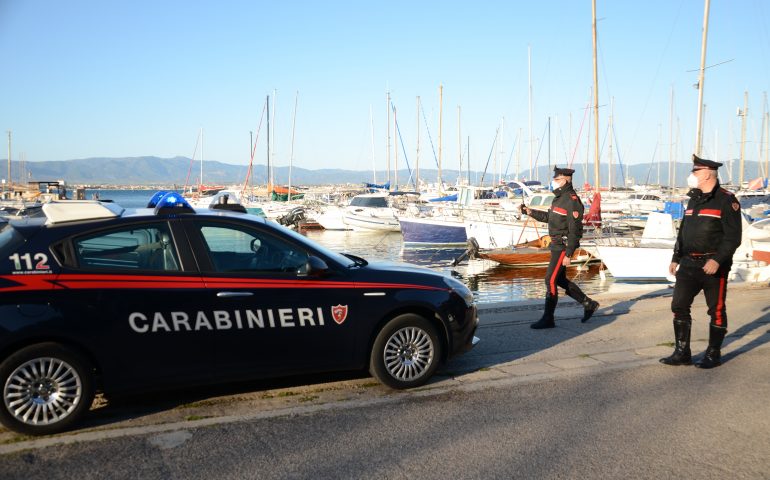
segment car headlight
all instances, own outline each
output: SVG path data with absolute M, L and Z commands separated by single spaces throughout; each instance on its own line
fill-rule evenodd
M 468 287 L 464 284 L 458 280 L 448 276 L 444 276 L 444 281 L 446 285 L 463 298 L 468 306 L 471 306 L 474 302 L 474 298 L 472 293 Z

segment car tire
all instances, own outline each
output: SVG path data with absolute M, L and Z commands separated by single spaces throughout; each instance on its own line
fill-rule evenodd
M 404 314 L 392 319 L 380 330 L 374 342 L 370 357 L 370 373 L 383 384 L 395 389 L 404 389 L 416 387 L 425 384 L 435 372 L 442 357 L 442 345 L 439 339 L 436 329 L 432 323 L 419 315 L 411 314 Z
M 0 387 L 2 387 L 2 402 L 0 402 L 0 423 L 13 431 L 30 435 L 43 435 L 56 433 L 65 430 L 78 421 L 91 406 L 94 396 L 93 371 L 89 362 L 73 350 L 57 343 L 39 343 L 24 348 L 16 352 L 0 363 Z

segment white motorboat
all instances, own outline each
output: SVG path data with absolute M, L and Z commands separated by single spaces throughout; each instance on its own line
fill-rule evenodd
M 655 212 L 650 212 L 641 238 L 637 237 L 614 237 L 606 238 L 597 243 L 595 247 L 601 260 L 615 279 L 625 281 L 671 281 L 668 271 L 673 253 L 673 249 L 676 238 L 676 231 L 670 214 Z
M 382 193 L 371 193 L 358 195 L 352 198 L 350 204 L 343 208 L 343 222 L 349 227 L 355 230 L 369 230 L 392 231 L 396 232 L 400 231 L 400 225 L 396 213 L 396 209 L 392 207 L 388 201 L 389 197 L 388 192 Z

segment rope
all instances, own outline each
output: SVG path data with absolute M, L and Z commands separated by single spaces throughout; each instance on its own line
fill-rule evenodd
M 249 181 L 252 171 L 253 162 L 261 128 L 264 117 L 267 104 L 267 99 L 263 105 L 263 109 L 257 131 L 256 139 L 252 147 L 251 156 L 249 166 L 247 173 L 241 193 L 242 197 L 245 191 Z

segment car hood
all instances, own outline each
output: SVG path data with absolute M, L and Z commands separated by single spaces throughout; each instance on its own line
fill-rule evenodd
M 384 277 L 390 277 L 388 281 L 406 281 L 424 283 L 435 286 L 446 287 L 443 274 L 434 271 L 428 268 L 406 263 L 383 261 L 372 261 L 358 271 L 358 276 L 382 279 Z

